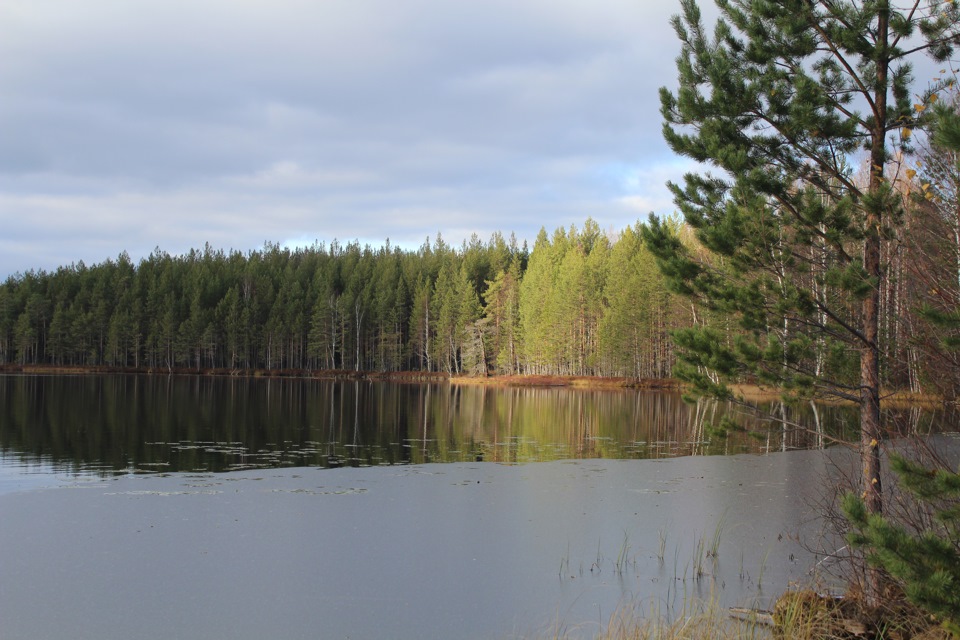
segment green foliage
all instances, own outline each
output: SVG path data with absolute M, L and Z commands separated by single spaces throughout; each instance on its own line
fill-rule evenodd
M 604 310 L 601 296 L 605 274 L 605 262 L 609 249 L 608 239 L 601 234 L 595 222 L 588 219 L 581 232 L 573 225 L 568 230 L 556 229 L 551 240 L 544 229 L 539 233 L 520 291 L 520 312 L 526 358 L 532 373 L 557 373 L 571 375 L 595 374 L 595 366 L 596 345 L 599 339 L 599 322 Z
M 673 363 L 673 345 L 669 329 L 687 322 L 675 296 L 670 293 L 665 280 L 657 270 L 653 255 L 643 243 L 637 228 L 626 228 L 610 250 L 601 292 L 605 308 L 600 323 L 600 351 L 598 356 L 604 367 L 615 374 L 645 378 L 661 378 L 670 376 Z
M 898 581 L 908 599 L 936 616 L 955 637 L 960 637 L 960 475 L 943 469 L 932 470 L 895 454 L 891 459 L 891 465 L 903 487 L 934 515 L 926 529 L 912 535 L 905 526 L 879 514 L 869 514 L 863 501 L 853 493 L 845 496 L 842 507 L 854 530 L 849 537 L 852 545 L 865 549 L 869 562 L 883 569 Z
M 455 250 L 438 237 L 414 251 L 334 243 L 290 251 L 273 243 L 249 253 L 214 251 L 210 246 L 176 257 L 157 250 L 134 265 L 126 254 L 91 267 L 79 263 L 48 273 L 23 273 L 0 285 L 0 363 L 141 367 L 160 370 L 221 368 L 272 369 L 418 370 L 477 375 L 489 373 L 583 373 L 661 377 L 670 375 L 673 359 L 668 330 L 684 319 L 668 315 L 666 287 L 633 229 L 614 239 L 589 218 L 581 228 L 557 229 L 552 238 L 543 231 L 533 256 L 515 241 L 496 233 L 486 245 L 474 237 Z
M 911 104 L 911 58 L 924 50 L 940 61 L 947 58 L 960 37 L 960 7 L 955 2 L 895 7 L 888 1 L 716 0 L 720 17 L 709 35 L 695 0 L 681 0 L 682 13 L 672 20 L 682 48 L 677 61 L 678 89 L 660 91 L 664 138 L 674 152 L 708 167 L 711 172 L 686 174 L 683 185 L 668 183 L 676 205 L 695 234 L 697 243 L 685 242 L 675 230 L 652 215 L 641 233 L 673 290 L 692 300 L 694 326 L 674 332 L 680 362 L 674 372 L 701 392 L 729 398 L 728 382 L 743 379 L 776 385 L 792 396 L 828 395 L 860 403 L 861 452 L 863 501 L 848 499 L 848 514 L 861 533 L 855 542 L 871 546 L 871 559 L 902 579 L 910 597 L 942 616 L 956 632 L 960 618 L 956 528 L 941 519 L 947 537 L 924 535 L 914 539 L 878 515 L 882 509 L 879 443 L 883 438 L 880 416 L 881 359 L 891 354 L 887 334 L 881 332 L 882 292 L 889 292 L 893 270 L 884 264 L 883 244 L 895 238 L 905 216 L 901 198 L 890 183 L 896 152 L 910 152 L 907 130 L 917 125 L 918 110 Z M 867 179 L 859 181 L 847 163 L 859 148 L 868 152 Z M 882 586 L 871 572 L 867 586 L 867 597 L 876 602 Z M 899 131 L 899 149 L 888 142 Z
M 703 390 L 727 393 L 723 380 L 747 377 L 790 389 L 799 394 L 827 392 L 844 398 L 857 399 L 861 362 L 879 362 L 878 311 L 882 275 L 879 242 L 904 216 L 899 196 L 882 174 L 891 157 L 887 133 L 914 125 L 917 114 L 910 100 L 911 57 L 924 49 L 939 59 L 950 53 L 960 31 L 960 10 L 955 3 L 939 3 L 935 10 L 902 11 L 886 2 L 838 2 L 715 0 L 721 14 L 710 35 L 695 0 L 684 0 L 672 24 L 681 42 L 677 90 L 660 89 L 663 135 L 674 152 L 709 166 L 718 173 L 687 174 L 682 185 L 669 184 L 678 208 L 695 232 L 701 251 L 684 242 L 672 227 L 652 215 L 641 234 L 672 289 L 714 315 L 700 319 L 675 337 L 682 349 L 680 374 Z M 873 166 L 869 182 L 856 181 L 847 159 L 860 148 L 868 150 Z M 924 41 L 905 47 L 903 38 L 919 31 Z
M 922 315 L 934 324 L 949 330 L 954 333 L 943 338 L 943 344 L 949 349 L 960 349 L 960 309 L 956 309 L 949 312 L 944 312 L 931 306 L 927 306 L 921 309 Z
M 956 217 L 959 205 L 956 187 L 960 177 L 960 116 L 956 104 L 950 105 L 939 103 L 934 106 L 932 117 L 932 141 L 935 147 L 941 150 L 949 158 L 945 161 L 947 176 L 939 176 L 941 183 L 934 188 L 941 193 L 940 200 L 948 211 Z M 942 340 L 943 346 L 951 350 L 960 349 L 960 307 L 955 304 L 952 308 L 944 309 L 925 305 L 921 312 L 925 319 L 947 331 Z M 960 217 L 951 221 L 956 238 L 960 230 Z M 960 243 L 954 247 L 960 260 Z M 960 271 L 960 263 L 955 266 Z

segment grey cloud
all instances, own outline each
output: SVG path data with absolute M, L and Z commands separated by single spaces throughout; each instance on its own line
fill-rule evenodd
M 40 0 L 0 5 L 0 131 L 0 221 L 7 230 L 0 274 L 73 261 L 105 259 L 127 248 L 134 257 L 157 246 L 175 252 L 208 242 L 225 248 L 250 249 L 270 240 L 372 237 L 419 243 L 425 235 L 511 232 L 532 240 L 538 229 L 595 217 L 605 226 L 631 224 L 637 202 L 660 202 L 663 198 L 635 191 L 651 187 L 629 177 L 670 157 L 660 139 L 656 87 L 672 82 L 676 43 L 668 25 L 673 3 L 560 0 L 442 2 L 438 0 L 385 1 L 325 0 L 150 2 Z M 71 228 L 69 243 L 55 230 Z

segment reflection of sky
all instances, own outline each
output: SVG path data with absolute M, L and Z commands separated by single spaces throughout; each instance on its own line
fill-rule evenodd
M 84 472 L 76 473 L 67 466 L 61 463 L 55 463 L 42 458 L 13 455 L 0 451 L 0 495 L 21 491 L 69 486 L 77 486 L 81 484 L 99 482 L 100 478 L 90 473 Z
M 1 495 L 0 545 L 16 545 L 19 553 L 0 564 L 0 617 L 13 637 L 313 637 L 320 628 L 324 637 L 525 637 L 552 624 L 583 625 L 590 638 L 625 600 L 665 610 L 683 605 L 685 594 L 707 596 L 714 590 L 722 605 L 751 603 L 762 594 L 756 580 L 767 545 L 765 589 L 775 596 L 791 578 L 802 578 L 810 563 L 786 537 L 797 529 L 798 512 L 767 508 L 795 500 L 784 478 L 797 471 L 799 484 L 809 483 L 822 464 L 823 452 L 792 452 L 767 456 L 695 457 L 664 460 L 591 460 L 514 465 L 466 463 L 337 469 L 269 469 L 217 474 L 125 475 L 81 491 L 66 489 Z M 707 576 L 698 581 L 692 574 L 696 540 L 711 536 L 724 513 L 727 517 L 718 564 L 707 563 Z M 42 612 L 50 602 L 64 602 L 54 616 Z M 657 559 L 659 536 L 666 536 L 663 563 Z M 742 555 L 746 579 L 737 578 Z
M 56 472 L 50 464 L 42 461 L 24 461 L 20 456 L 10 456 L 4 453 L 0 453 L 0 495 L 12 492 L 25 490 L 51 487 L 57 484 L 53 479 Z
M 570 610 L 584 616 L 601 605 L 607 607 L 625 592 L 640 593 L 649 599 L 644 605 L 668 608 L 684 604 L 676 592 L 718 597 L 724 605 L 735 605 L 776 595 L 769 585 L 802 578 L 813 561 L 792 538 L 805 526 L 807 508 L 799 488 L 817 486 L 824 469 L 821 452 L 796 452 L 767 456 L 695 457 L 638 461 L 590 461 L 554 463 L 543 473 L 540 465 L 521 467 L 517 473 L 525 481 L 515 484 L 516 497 L 539 545 L 561 550 Z M 719 531 L 720 543 L 716 564 L 704 557 L 705 578 L 694 580 L 698 543 L 706 551 Z M 623 554 L 626 569 L 619 573 L 613 564 Z M 573 585 L 577 579 L 590 588 L 585 591 Z M 761 571 L 765 574 L 766 593 L 759 582 Z M 662 537 L 664 560 L 658 558 Z M 599 557 L 602 570 L 593 569 Z

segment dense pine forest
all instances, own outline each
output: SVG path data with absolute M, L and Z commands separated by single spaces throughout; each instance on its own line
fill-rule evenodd
M 641 224 L 616 232 L 604 231 L 590 218 L 583 225 L 540 232 L 532 248 L 497 233 L 485 242 L 475 236 L 458 246 L 447 245 L 439 235 L 415 250 L 334 242 L 293 250 L 274 244 L 246 253 L 205 248 L 174 257 L 158 249 L 135 265 L 126 254 L 95 265 L 73 264 L 49 273 L 30 271 L 10 277 L 0 288 L 0 363 L 5 365 L 106 366 L 156 370 L 267 369 L 440 372 L 453 375 L 524 374 L 613 376 L 650 379 L 670 377 L 678 356 L 670 333 L 691 326 L 714 326 L 718 340 L 737 339 L 722 311 L 673 293 L 642 238 Z M 931 284 L 954 270 L 951 236 L 917 218 L 886 240 L 885 257 L 896 275 L 883 293 L 885 342 L 884 375 L 888 387 L 956 394 L 950 352 L 936 352 L 932 329 L 915 310 L 951 289 L 934 290 Z M 825 253 L 812 257 L 818 262 L 794 260 L 783 265 L 783 277 L 806 281 L 821 296 L 831 296 L 829 257 Z M 692 230 L 674 217 L 666 221 L 679 241 L 698 250 Z M 840 353 L 821 353 L 824 368 L 846 366 Z
M 9 278 L 0 289 L 0 361 L 6 365 L 109 366 L 159 369 L 312 369 L 371 371 L 419 371 L 474 375 L 524 373 L 650 377 L 668 377 L 673 357 L 667 332 L 691 319 L 668 293 L 635 228 L 625 230 L 614 239 L 590 219 L 581 228 L 557 229 L 551 237 L 542 231 L 532 251 L 497 233 L 485 243 L 475 236 L 457 248 L 447 245 L 439 235 L 415 251 L 332 242 L 293 251 L 273 244 L 246 254 L 205 248 L 177 257 L 158 250 L 135 265 L 126 254 L 92 266 L 77 263 L 51 272 L 29 272 Z

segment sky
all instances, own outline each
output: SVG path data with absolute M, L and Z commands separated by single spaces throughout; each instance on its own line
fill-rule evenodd
M 495 231 L 532 243 L 541 226 L 550 231 L 593 218 L 602 229 L 616 231 L 674 207 L 664 182 L 679 179 L 692 165 L 671 153 L 661 138 L 658 88 L 675 85 L 679 43 L 668 22 L 680 0 L 4 0 L 0 5 L 0 277 L 78 263 L 95 264 L 127 252 L 135 262 L 157 249 L 177 255 L 209 243 L 214 249 L 250 251 L 270 242 L 293 247 L 334 240 L 415 248 L 439 234 L 456 246 L 475 233 L 485 243 Z

